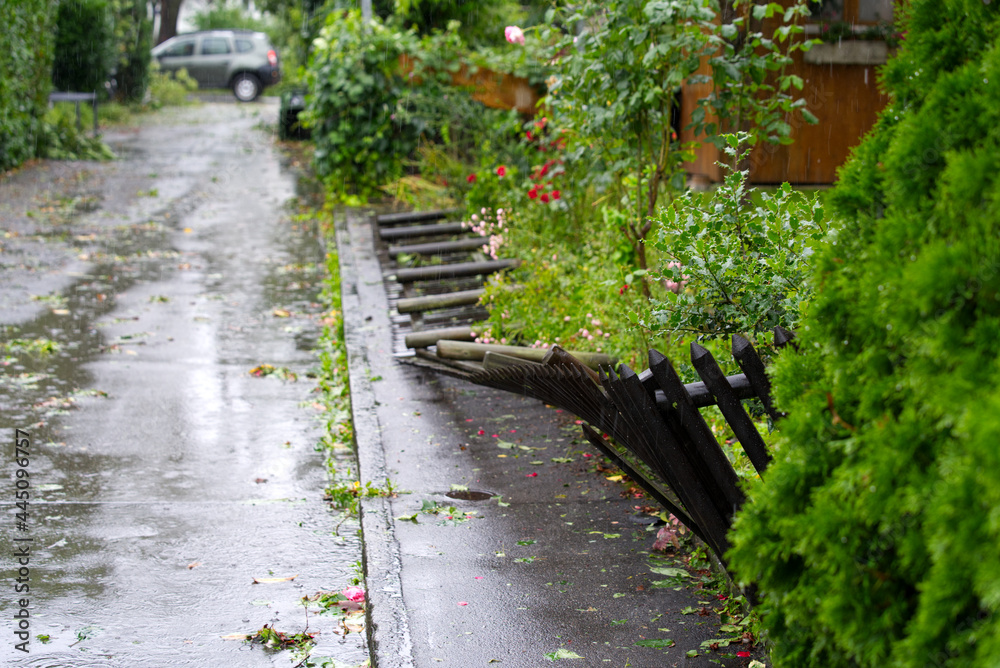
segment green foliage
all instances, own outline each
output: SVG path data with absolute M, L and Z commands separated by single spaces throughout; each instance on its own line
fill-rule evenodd
M 463 44 L 453 31 L 420 38 L 413 31 L 399 32 L 376 20 L 365 26 L 358 11 L 331 13 L 315 44 L 307 76 L 310 91 L 307 110 L 300 117 L 312 130 L 316 145 L 315 164 L 318 172 L 341 198 L 357 197 L 363 200 L 375 194 L 380 186 L 403 177 L 406 161 L 414 154 L 422 138 L 437 139 L 447 125 L 446 116 L 458 105 L 463 105 L 462 92 L 449 86 L 450 73 L 459 67 Z
M 565 34 L 557 46 L 563 54 L 549 100 L 553 117 L 575 139 L 569 153 L 570 160 L 590 162 L 589 182 L 604 187 L 611 186 L 613 194 L 629 213 L 620 229 L 634 248 L 640 268 L 646 269 L 644 240 L 649 233 L 661 188 L 682 189 L 685 181 L 680 168 L 685 156 L 677 142 L 672 120 L 679 106 L 678 93 L 681 84 L 698 70 L 700 57 L 707 54 L 716 14 L 704 0 L 616 0 L 611 3 L 588 1 L 562 19 L 564 24 L 588 26 L 579 35 Z
M 241 3 L 228 0 L 224 2 L 211 4 L 195 13 L 192 20 L 198 30 L 231 30 L 242 29 L 268 33 L 270 38 L 273 27 L 273 22 L 256 18 L 250 15 Z
M 798 110 L 807 122 L 814 123 L 818 120 L 805 109 L 805 98 L 793 98 L 793 92 L 802 90 L 804 82 L 799 76 L 784 73 L 784 68 L 792 63 L 792 53 L 810 48 L 812 42 L 794 38 L 802 33 L 804 29 L 795 22 L 809 14 L 807 0 L 797 0 L 787 8 L 776 2 L 755 2 L 748 0 L 734 0 L 732 4 L 735 15 L 730 22 L 723 22 L 713 36 L 714 55 L 708 60 L 713 85 L 712 94 L 699 101 L 700 107 L 692 115 L 692 125 L 696 132 L 705 134 L 707 140 L 722 148 L 724 144 L 721 133 L 739 131 L 749 133 L 753 139 L 785 144 L 791 143 L 791 126 L 788 122 L 789 115 Z M 779 15 L 781 23 L 772 33 L 763 31 L 764 21 L 776 21 Z
M 41 132 L 41 123 L 46 111 L 51 84 L 51 72 L 54 40 L 55 6 L 47 0 L 22 0 L 0 3 L 0 75 L 0 172 L 7 170 L 36 155 L 38 138 Z
M 905 41 L 881 74 L 892 103 L 844 169 L 831 199 L 839 227 L 833 239 L 817 252 L 817 292 L 799 328 L 802 353 L 783 355 L 773 376 L 779 404 L 790 416 L 780 423 L 781 443 L 770 469 L 737 518 L 730 559 L 741 580 L 758 582 L 776 666 L 870 667 L 996 666 L 1000 652 L 1000 488 L 995 471 L 1000 470 L 1000 360 L 996 344 L 1000 331 L 1000 204 L 1000 5 L 976 0 L 912 0 L 904 18 Z
M 138 102 L 143 99 L 149 82 L 152 40 L 152 22 L 147 15 L 147 5 L 145 0 L 109 0 L 114 19 L 113 26 L 116 54 L 115 62 L 117 86 L 116 99 L 122 102 Z
M 376 0 L 373 4 L 377 14 L 387 21 L 393 21 L 407 27 L 413 27 L 420 35 L 429 35 L 453 22 L 458 22 L 457 29 L 463 40 L 474 46 L 498 45 L 504 41 L 503 31 L 506 25 L 519 24 L 525 16 L 520 3 L 514 0 Z
M 55 160 L 109 160 L 114 158 L 113 151 L 98 138 L 89 136 L 84 128 L 90 127 L 81 123 L 81 130 L 77 130 L 74 106 L 66 104 L 55 106 L 46 116 L 42 125 L 42 131 L 38 147 L 38 156 Z
M 59 3 L 54 60 L 52 70 L 52 81 L 55 88 L 62 91 L 95 92 L 104 90 L 104 84 L 116 60 L 114 37 L 111 12 L 107 0 L 64 0 Z
M 151 70 L 151 75 L 149 87 L 150 95 L 149 105 L 155 110 L 165 106 L 178 106 L 186 104 L 188 93 L 198 89 L 198 84 L 183 68 L 174 73 L 162 73 L 157 64 L 153 63 Z
M 755 338 L 776 326 L 795 328 L 803 304 L 808 301 L 813 286 L 806 280 L 811 271 L 808 261 L 814 246 L 824 235 L 824 212 L 817 193 L 810 198 L 785 184 L 772 192 L 747 187 L 748 171 L 731 172 L 714 192 L 708 195 L 689 191 L 679 196 L 659 214 L 658 238 L 654 243 L 663 258 L 655 278 L 667 282 L 666 299 L 654 304 L 649 327 L 676 333 L 694 333 L 704 338 L 727 337 L 737 332 Z M 739 162 L 747 135 L 727 135 L 725 150 L 732 162 Z

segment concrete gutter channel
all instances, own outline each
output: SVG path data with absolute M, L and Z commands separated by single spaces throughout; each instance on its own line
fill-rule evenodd
M 621 486 L 589 472 L 572 417 L 528 399 L 476 386 L 394 361 L 389 307 L 368 215 L 351 209 L 337 218 L 336 235 L 340 258 L 345 331 L 361 483 L 384 488 L 389 479 L 400 492 L 397 496 L 363 499 L 361 509 L 372 665 L 384 668 L 488 665 L 549 666 L 547 655 L 563 648 L 583 658 L 570 666 L 748 666 L 752 659 L 734 656 L 737 647 L 701 653 L 701 642 L 720 637 L 717 599 L 690 586 L 653 587 L 666 578 L 649 570 L 653 533 L 646 530 L 646 518 L 634 509 L 642 500 L 621 498 Z M 489 494 L 487 501 L 448 498 L 454 484 Z M 635 645 L 638 641 L 670 638 L 676 643 L 666 650 Z M 432 503 L 455 511 L 419 512 Z M 706 608 L 709 615 L 690 614 L 690 609 Z M 572 464 L 550 461 L 572 456 Z M 688 650 L 699 650 L 699 657 L 687 657 Z

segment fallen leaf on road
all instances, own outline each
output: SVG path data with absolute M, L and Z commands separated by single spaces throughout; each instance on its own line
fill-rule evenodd
M 196 567 L 201 565 L 200 562 L 194 561 L 196 562 L 192 562 L 186 566 L 189 569 L 193 569 Z
M 553 652 L 544 654 L 544 657 L 552 661 L 563 659 L 583 659 L 583 657 L 570 650 L 563 648 L 561 648 Z
M 675 642 L 671 639 L 648 639 L 644 640 L 636 641 L 635 645 L 639 646 L 659 649 L 663 649 L 674 646 Z
M 287 577 L 275 578 L 253 578 L 253 584 L 262 584 L 275 583 L 289 581 L 293 580 L 298 577 L 298 574 L 291 576 Z
M 286 318 L 290 317 L 291 313 L 284 309 L 276 309 L 272 312 L 275 317 Z
M 244 641 L 250 638 L 250 634 L 240 633 L 224 635 L 220 639 L 227 640 L 237 640 Z

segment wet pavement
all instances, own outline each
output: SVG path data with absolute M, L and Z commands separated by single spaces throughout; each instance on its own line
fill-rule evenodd
M 737 657 L 738 645 L 707 651 L 703 643 L 740 634 L 720 632 L 719 598 L 697 587 L 701 574 L 675 570 L 684 564 L 651 553 L 655 536 L 641 507 L 645 502 L 630 495 L 611 473 L 597 470 L 595 453 L 583 443 L 574 418 L 534 400 L 473 385 L 394 361 L 387 299 L 367 217 L 349 211 L 336 223 L 343 289 L 346 342 L 350 358 L 352 398 L 362 481 L 383 489 L 390 480 L 399 493 L 362 501 L 362 516 L 372 644 L 380 667 L 545 666 L 557 659 L 583 666 L 721 666 L 746 668 L 762 651 L 755 649 L 752 657 Z
M 300 597 L 346 586 L 361 553 L 355 526 L 346 523 L 333 535 L 338 518 L 322 499 L 327 474 L 323 455 L 315 449 L 323 433 L 308 376 L 318 366 L 313 347 L 320 331 L 323 252 L 314 223 L 294 217 L 295 175 L 282 161 L 272 139 L 278 104 L 273 100 L 250 105 L 210 104 L 162 112 L 134 127 L 107 132 L 105 139 L 122 158 L 110 163 L 39 163 L 0 178 L 0 430 L 4 435 L 1 494 L 8 512 L 3 526 L 5 591 L 0 598 L 0 664 L 23 666 L 291 666 L 293 657 L 223 636 L 252 633 L 267 623 L 285 633 L 318 632 L 315 656 L 335 657 L 337 666 L 355 666 L 367 657 L 363 634 L 346 634 L 337 618 L 302 608 Z M 15 593 L 13 547 L 30 546 L 28 592 Z M 19 599 L 28 599 L 30 654 L 17 651 Z M 31 500 L 22 518 L 14 504 L 17 470 L 26 469 Z M 14 449 L 16 428 L 30 435 L 28 463 L 17 462 Z M 264 363 L 288 372 L 258 378 L 249 372 Z

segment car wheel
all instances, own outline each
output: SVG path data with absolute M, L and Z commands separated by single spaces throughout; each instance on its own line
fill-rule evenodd
M 232 86 L 234 95 L 240 102 L 250 102 L 256 99 L 260 94 L 262 87 L 260 81 L 254 74 L 244 73 L 237 76 L 234 80 Z

